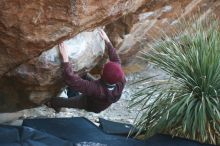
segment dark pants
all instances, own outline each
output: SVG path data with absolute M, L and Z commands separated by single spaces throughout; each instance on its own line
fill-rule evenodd
M 55 109 L 56 111 L 60 111 L 58 110 L 63 107 L 70 108 L 74 108 L 83 109 L 87 110 L 88 109 L 87 102 L 87 98 L 85 96 L 80 95 L 76 96 L 67 98 L 59 97 L 51 98 L 51 107 Z
M 62 107 L 71 108 L 85 109 L 86 110 L 88 109 L 87 100 L 86 96 L 84 96 L 78 92 L 74 90 L 69 87 L 67 87 L 67 94 L 68 98 L 58 97 L 52 98 L 51 101 L 52 106 L 54 109 L 58 109 Z M 90 80 L 90 77 L 89 79 L 86 75 L 82 77 L 83 79 Z
M 67 87 L 67 94 L 68 98 L 78 96 L 80 95 L 79 92 L 78 92 L 74 90 L 69 87 Z

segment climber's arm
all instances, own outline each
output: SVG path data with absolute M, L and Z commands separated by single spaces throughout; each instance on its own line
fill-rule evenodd
M 62 57 L 64 63 L 67 62 L 69 62 L 69 59 L 67 53 L 65 49 L 64 43 L 62 43 L 58 45 L 60 53 Z
M 100 32 L 100 35 L 105 42 L 106 45 L 108 50 L 109 60 L 113 62 L 115 62 L 121 64 L 121 62 L 119 56 L 116 52 L 116 50 L 113 46 L 111 42 L 108 37 L 102 29 Z
M 79 76 L 79 75 L 74 72 L 72 68 L 73 68 L 69 62 L 68 56 L 66 52 L 65 47 L 63 43 L 62 42 L 59 46 L 60 53 L 62 57 L 63 61 L 63 65 L 64 71 L 63 69 L 64 76 L 64 80 L 68 86 L 76 91 L 83 93 L 89 96 L 99 96 L 100 92 L 99 93 L 99 89 L 96 83 L 92 81 L 85 80 Z

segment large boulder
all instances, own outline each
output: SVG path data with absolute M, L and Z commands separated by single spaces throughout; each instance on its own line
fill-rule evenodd
M 64 85 L 61 76 L 61 67 L 56 47 L 53 47 L 61 42 L 75 36 L 79 33 L 83 31 L 93 30 L 96 27 L 107 24 L 130 12 L 134 12 L 148 0 L 110 0 L 106 1 L 86 0 L 47 0 L 43 1 L 39 0 L 30 0 L 26 1 L 18 0 L 4 0 L 0 2 L 0 112 L 8 112 L 36 106 L 42 103 L 45 99 L 56 96 Z M 82 34 L 67 42 L 67 45 L 73 44 L 73 52 L 70 52 L 70 57 L 74 63 L 75 71 L 81 71 L 84 69 L 90 70 L 102 57 L 104 49 L 104 44 L 97 35 L 97 31 Z M 87 43 L 91 44 L 86 46 Z
M 94 0 L 47 0 L 43 1 L 39 0 L 30 0 L 26 1 L 18 0 L 2 0 L 0 3 L 0 76 L 1 76 L 10 70 L 34 57 L 38 56 L 44 51 L 54 46 L 58 43 L 77 34 L 83 30 L 92 29 L 98 26 L 112 22 L 124 14 L 134 11 L 141 6 L 145 2 L 150 0 L 110 0 L 106 1 L 104 0 L 100 1 Z
M 20 65 L 14 69 L 4 75 L 4 76 L 1 80 L 0 92 L 1 98 L 1 110 L 9 112 L 14 110 L 19 109 L 30 107 L 42 104 L 46 99 L 57 96 L 62 90 L 65 84 L 63 80 L 62 73 L 62 66 L 58 46 L 55 46 L 49 50 L 45 51 L 39 56 L 32 59 Z M 66 48 L 70 62 L 73 66 L 73 70 L 79 74 L 85 72 L 87 72 L 96 65 L 103 56 L 105 48 L 105 44 L 103 40 L 99 34 L 99 29 L 89 32 L 83 32 L 72 38 L 63 42 Z

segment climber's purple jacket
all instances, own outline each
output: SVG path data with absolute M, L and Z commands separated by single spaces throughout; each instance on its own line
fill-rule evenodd
M 120 98 L 126 82 L 125 78 L 121 81 L 115 84 L 113 90 L 108 88 L 110 87 L 104 83 L 101 78 L 100 80 L 90 81 L 82 79 L 79 75 L 75 74 L 73 70 L 72 71 L 73 66 L 69 63 L 63 63 L 64 71 L 64 79 L 67 85 L 72 89 L 81 93 L 83 97 L 84 96 L 83 102 L 78 102 L 81 104 L 86 104 L 86 107 L 85 105 L 87 111 L 97 112 L 101 112 L 102 111 L 108 107 L 113 103 L 119 100 Z M 120 64 L 120 59 L 116 52 L 115 48 L 112 47 L 108 45 L 108 52 L 110 61 Z M 80 104 L 79 107 L 81 106 Z

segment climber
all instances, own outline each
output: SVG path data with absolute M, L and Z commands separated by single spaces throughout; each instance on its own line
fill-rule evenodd
M 82 78 L 77 74 L 73 72 L 71 64 L 69 62 L 68 56 L 66 52 L 64 44 L 62 42 L 59 46 L 60 53 L 62 57 L 63 61 L 64 75 L 64 79 L 66 83 L 69 87 L 69 90 L 73 90 L 73 93 L 77 91 L 81 94 L 72 94 L 74 96 L 68 98 L 58 97 L 51 98 L 46 105 L 55 109 L 58 113 L 61 107 L 72 108 L 85 109 L 86 111 L 98 113 L 106 109 L 113 103 L 117 102 L 121 96 L 124 87 L 126 82 L 124 73 L 121 67 L 120 60 L 119 56 L 117 54 L 115 49 L 110 41 L 104 31 L 100 31 L 99 35 L 103 39 L 108 50 L 109 59 L 110 61 L 105 64 L 102 71 L 101 78 L 97 80 L 86 79 Z M 67 94 L 70 96 L 71 94 Z

